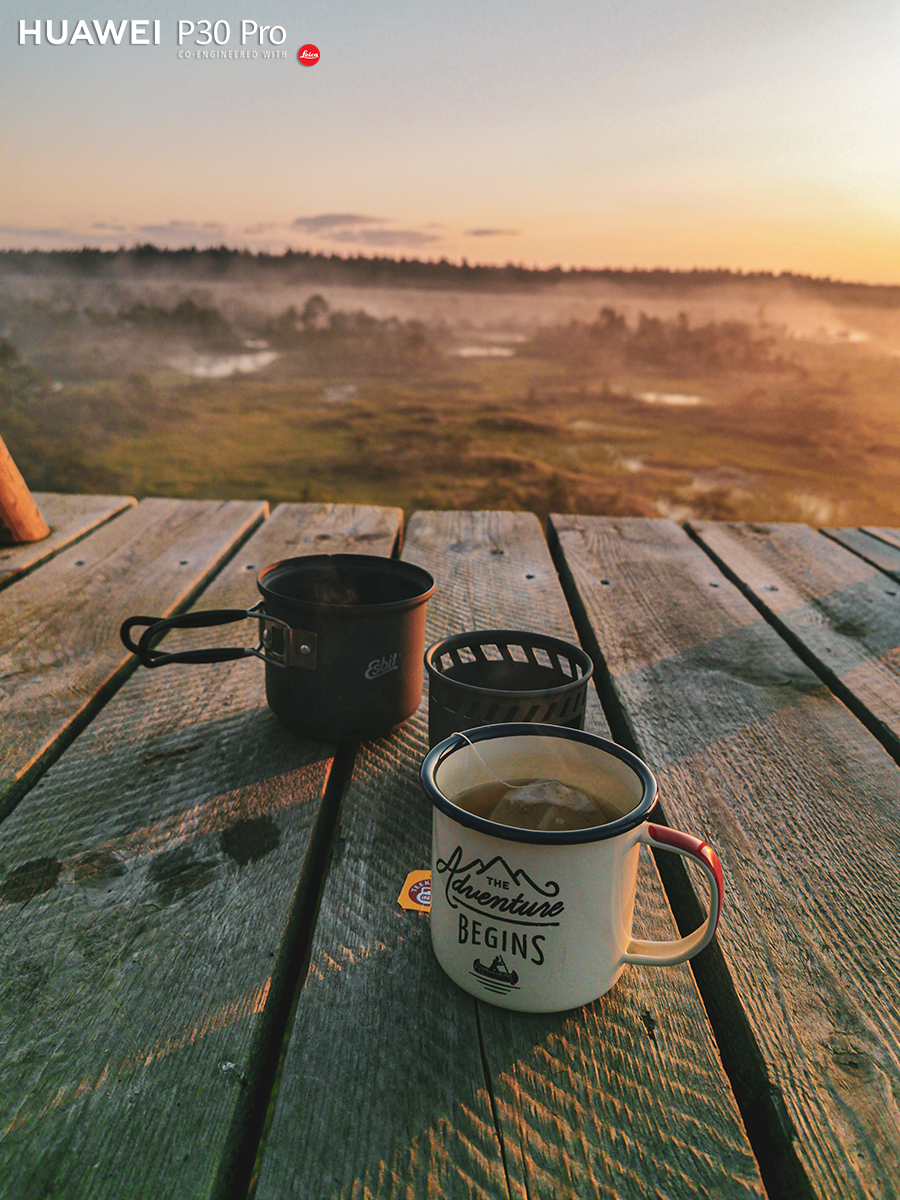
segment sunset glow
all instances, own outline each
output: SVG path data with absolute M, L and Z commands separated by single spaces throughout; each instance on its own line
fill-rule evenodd
M 900 168 L 896 132 L 900 110 L 900 11 L 892 2 L 747 4 L 643 0 L 624 6 L 578 2 L 560 10 L 544 1 L 461 3 L 440 11 L 402 0 L 376 8 L 339 0 L 299 15 L 270 1 L 249 25 L 285 30 L 282 48 L 241 27 L 249 11 L 228 0 L 215 9 L 221 58 L 200 58 L 197 29 L 178 46 L 181 10 L 167 0 L 145 14 L 117 7 L 113 23 L 146 15 L 151 44 L 130 44 L 130 24 L 119 45 L 100 45 L 88 10 L 33 12 L 5 22 L 2 35 L 3 177 L 0 247 L 232 245 L 280 252 L 285 249 L 540 265 L 785 270 L 873 282 L 900 282 Z M 320 47 L 321 61 L 304 69 L 295 55 L 308 42 Z M 47 24 L 58 40 L 66 19 L 69 42 L 48 45 Z M 82 17 L 93 42 L 71 40 Z M 152 21 L 160 21 L 160 45 L 152 45 Z

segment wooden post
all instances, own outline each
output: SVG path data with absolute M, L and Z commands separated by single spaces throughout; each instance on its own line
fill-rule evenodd
M 11 535 L 12 541 L 18 543 L 34 542 L 49 536 L 50 530 L 43 518 L 21 474 L 15 464 L 4 442 L 0 437 L 0 522 Z

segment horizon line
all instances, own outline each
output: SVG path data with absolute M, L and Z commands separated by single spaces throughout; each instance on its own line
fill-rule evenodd
M 839 287 L 879 290 L 900 290 L 900 283 L 873 283 L 860 280 L 836 279 L 830 275 L 817 276 L 788 269 L 747 270 L 731 267 L 694 267 L 690 268 L 619 266 L 528 266 L 523 263 L 470 263 L 464 255 L 457 262 L 443 255 L 440 259 L 400 256 L 356 254 L 289 248 L 280 252 L 227 245 L 168 247 L 149 242 L 136 242 L 130 246 L 104 247 L 84 243 L 81 247 L 48 249 L 0 246 L 0 257 L 69 257 L 85 255 L 114 258 L 122 255 L 143 257 L 226 256 L 246 259 L 280 261 L 298 258 L 338 265 L 369 265 L 402 268 L 435 268 L 456 273 L 512 274 L 531 277 L 622 276 L 727 277 L 743 281 L 768 280 L 786 280 Z

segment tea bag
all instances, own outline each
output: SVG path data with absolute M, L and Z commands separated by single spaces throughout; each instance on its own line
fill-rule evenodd
M 498 823 L 514 827 L 538 830 L 557 831 L 586 828 L 605 823 L 609 818 L 593 798 L 556 780 L 539 779 L 520 786 L 510 788 L 492 811 L 490 819 Z

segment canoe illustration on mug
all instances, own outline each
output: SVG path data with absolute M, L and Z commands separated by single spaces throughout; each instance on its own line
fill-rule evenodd
M 485 966 L 479 959 L 475 959 L 473 966 L 473 972 L 491 983 L 507 988 L 513 987 L 518 984 L 519 977 L 516 971 L 509 971 L 502 957 L 499 953 L 489 966 Z

